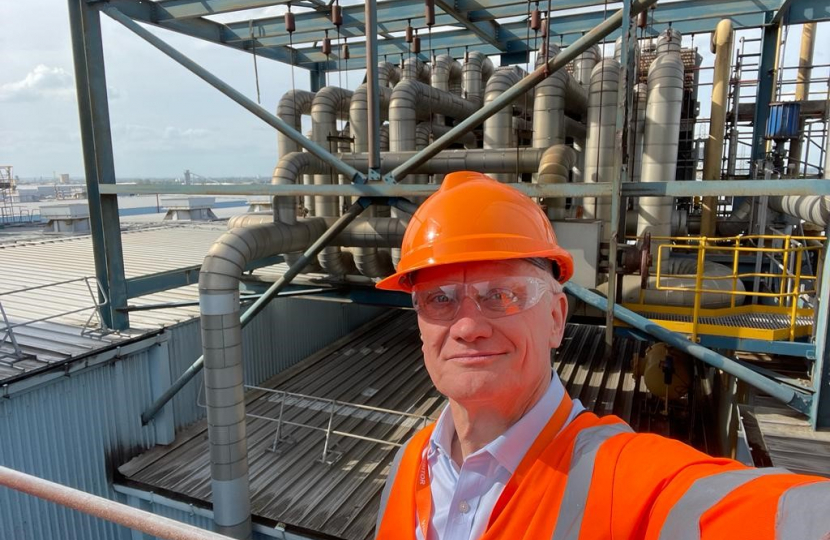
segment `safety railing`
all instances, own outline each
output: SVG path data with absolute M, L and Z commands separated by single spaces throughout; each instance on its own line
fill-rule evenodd
M 288 426 L 320 432 L 325 434 L 321 457 L 319 461 L 327 465 L 332 465 L 342 457 L 342 453 L 334 449 L 337 445 L 332 443 L 333 437 L 345 437 L 382 445 L 400 447 L 401 443 L 351 432 L 336 428 L 335 417 L 346 416 L 366 421 L 391 423 L 399 427 L 414 428 L 422 428 L 432 421 L 431 417 L 355 403 L 250 385 L 245 385 L 245 389 L 263 392 L 268 396 L 267 401 L 280 404 L 276 417 L 246 412 L 246 417 L 277 423 L 274 439 L 268 451 L 280 453 L 279 445 L 296 442 L 292 437 L 283 435 L 283 427 Z M 301 422 L 287 419 L 286 408 L 300 408 L 308 411 L 325 413 L 327 417 L 324 428 L 319 423 Z M 202 400 L 202 385 L 197 400 L 197 405 L 205 409 L 206 405 Z
M 12 353 L 0 353 L 0 362 L 10 367 L 14 367 L 15 362 L 26 359 L 17 343 L 14 334 L 15 330 L 42 322 L 50 321 L 86 311 L 90 312 L 81 330 L 81 335 L 87 335 L 98 329 L 104 328 L 101 310 L 109 301 L 99 281 L 93 277 L 86 276 L 79 278 L 29 287 L 4 292 L 0 292 L 0 302 L 7 302 L 8 313 L 13 313 L 14 295 L 21 295 L 36 290 L 54 288 L 81 283 L 85 286 L 89 294 L 91 303 L 74 309 L 65 310 L 33 319 L 16 322 L 12 322 L 6 310 L 0 307 L 0 344 L 7 341 L 12 344 Z M 92 321 L 97 318 L 98 324 L 93 326 Z
M 18 471 L 0 466 L 0 486 L 28 494 L 89 515 L 144 533 L 150 537 L 166 540 L 232 540 L 231 538 L 146 511 L 133 507 Z
M 691 308 L 690 336 L 696 341 L 701 329 L 701 316 L 713 316 L 715 310 L 704 307 L 703 296 L 707 294 L 729 295 L 729 307 L 721 310 L 723 314 L 764 314 L 787 317 L 788 325 L 785 338 L 794 341 L 803 318 L 813 318 L 814 312 L 811 306 L 804 307 L 808 299 L 816 294 L 817 273 L 811 270 L 816 267 L 825 243 L 825 237 L 785 235 L 743 235 L 733 237 L 656 237 L 651 240 L 658 244 L 654 276 L 654 288 L 658 290 L 692 293 L 694 298 Z M 696 271 L 695 275 L 667 273 L 663 263 L 670 253 L 694 253 L 696 257 Z M 718 255 L 721 263 L 726 259 L 731 265 L 731 272 L 706 275 L 707 256 Z M 740 272 L 740 265 L 747 255 L 761 256 L 769 262 L 769 268 L 766 272 L 758 264 L 754 269 L 762 271 Z M 738 284 L 751 279 L 754 283 L 752 290 L 746 290 Z M 730 287 L 712 287 L 713 282 L 728 281 Z M 753 306 L 741 306 L 743 300 L 751 297 Z M 641 292 L 639 305 L 644 305 L 644 291 Z M 759 299 L 767 299 L 764 305 L 756 305 Z

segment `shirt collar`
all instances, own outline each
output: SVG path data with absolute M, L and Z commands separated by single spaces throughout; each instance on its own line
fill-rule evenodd
M 499 464 L 513 474 L 523 458 L 558 407 L 564 396 L 565 390 L 557 374 L 553 371 L 551 381 L 546 391 L 537 403 L 521 418 L 500 436 L 469 457 L 487 453 L 497 460 Z M 439 452 L 451 459 L 451 447 L 453 438 L 455 434 L 455 428 L 449 406 L 442 411 L 430 440 L 429 452 Z

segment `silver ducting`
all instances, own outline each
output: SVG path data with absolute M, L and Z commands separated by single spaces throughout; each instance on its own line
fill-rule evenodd
M 311 113 L 312 123 L 312 140 L 330 151 L 337 151 L 337 145 L 332 143 L 329 138 L 333 136 L 338 136 L 337 120 L 348 118 L 352 92 L 338 87 L 329 86 L 318 91 L 313 101 Z M 335 275 L 346 275 L 353 271 L 352 257 L 335 246 L 328 246 L 320 252 L 318 259 L 321 266 L 329 273 Z M 340 215 L 339 202 L 339 197 L 316 197 L 314 201 L 315 216 L 336 216 Z M 313 180 L 315 185 L 327 185 L 335 182 L 332 173 L 326 174 L 315 174 Z
M 474 104 L 479 107 L 483 104 L 484 94 L 483 89 L 489 79 L 492 75 L 494 70 L 492 62 L 487 56 L 477 51 L 471 51 L 467 55 L 462 71 L 462 84 L 464 93 L 463 97 Z
M 642 173 L 642 161 L 644 138 L 648 91 L 647 83 L 640 83 L 634 86 L 634 95 L 633 104 L 634 110 L 631 115 L 634 119 L 633 125 L 634 149 L 632 158 L 631 177 L 631 182 L 640 182 Z
M 248 263 L 281 253 L 305 250 L 320 235 L 304 224 L 269 223 L 253 227 L 234 229 L 223 234 L 212 246 L 204 260 L 200 273 L 199 282 L 201 329 L 204 359 L 204 378 L 210 453 L 212 500 L 217 532 L 236 538 L 250 538 L 251 528 L 245 405 L 243 378 L 242 333 L 240 318 L 239 285 L 242 274 Z
M 391 88 L 400 81 L 402 76 L 400 68 L 394 64 L 385 61 L 378 63 L 378 84 L 380 88 Z
M 484 148 L 508 148 L 515 145 L 513 125 L 513 106 L 506 106 L 484 121 L 484 127 L 483 144 Z M 485 93 L 485 105 L 490 103 L 522 79 L 522 74 L 519 69 L 511 67 L 497 69 L 487 83 Z M 516 174 L 492 174 L 493 178 L 501 182 L 516 182 Z M 518 98 L 518 102 L 525 96 Z
M 658 54 L 648 70 L 648 91 L 642 161 L 641 182 L 675 181 L 683 95 L 684 65 L 680 53 L 680 32 L 671 28 L 659 35 L 657 48 Z M 639 204 L 638 237 L 650 232 L 653 237 L 666 237 L 671 235 L 670 223 L 674 202 L 671 197 L 640 197 Z
M 656 275 L 649 277 L 647 289 L 641 289 L 641 277 L 637 275 L 627 275 L 623 277 L 621 293 L 623 303 L 640 303 L 641 299 L 644 304 L 667 306 L 690 307 L 694 305 L 697 267 L 696 259 L 680 258 L 672 258 L 667 261 L 660 280 L 660 287 L 687 289 L 682 291 L 657 289 Z M 702 289 L 719 292 L 705 292 L 700 294 L 700 305 L 705 308 L 722 308 L 731 306 L 733 284 L 735 292 L 743 292 L 745 288 L 740 280 L 722 279 L 732 275 L 731 267 L 708 261 L 704 263 Z M 601 293 L 607 294 L 607 283 L 603 283 L 597 288 Z M 737 296 L 740 305 L 742 296 Z
M 349 109 L 349 122 L 354 139 L 354 153 L 360 153 L 369 152 L 368 129 L 368 88 L 367 84 L 361 84 L 353 94 Z M 353 251 L 355 265 L 360 273 L 368 277 L 381 277 L 389 274 L 392 267 L 388 254 L 384 254 L 373 248 L 360 248 Z M 391 98 L 392 90 L 386 87 L 380 87 L 379 97 L 380 121 L 385 120 L 388 116 L 389 103 Z M 383 125 L 380 132 L 381 146 L 381 151 L 389 150 L 389 131 L 387 125 Z M 381 63 L 385 66 L 389 65 L 385 69 L 386 76 L 385 80 L 389 82 L 397 82 L 397 79 L 390 79 L 389 76 L 401 75 L 395 66 L 388 63 Z M 374 205 L 365 210 L 367 217 L 377 216 L 380 209 Z
M 474 113 L 478 109 L 473 103 L 447 92 L 441 91 L 411 79 L 400 82 L 393 90 L 389 107 L 390 139 L 390 150 L 394 152 L 415 150 L 415 130 L 419 119 L 428 119 L 430 112 L 447 116 L 456 119 L 463 119 Z
M 429 65 L 416 58 L 413 57 L 405 59 L 401 74 L 401 81 L 416 80 L 425 84 L 429 84 L 431 79 L 431 69 Z
M 315 93 L 297 89 L 286 92 L 281 98 L 277 108 L 277 116 L 287 123 L 297 131 L 301 131 L 302 127 L 301 118 L 304 113 L 306 115 L 310 114 Z M 300 146 L 282 133 L 278 133 L 278 158 L 290 153 L 300 151 Z
M 431 86 L 436 89 L 451 93 L 460 97 L 460 93 L 462 74 L 462 65 L 451 56 L 447 54 L 443 54 L 435 57 L 431 74 Z M 434 115 L 433 121 L 438 124 L 442 124 L 445 121 L 443 115 Z M 452 89 L 457 90 L 452 93 Z
M 592 74 L 596 65 L 600 60 L 601 56 L 600 49 L 596 46 L 592 46 L 586 50 L 573 61 L 574 77 L 582 86 L 587 88 L 591 83 Z
M 618 172 L 615 166 L 615 156 L 619 150 L 616 146 L 615 138 L 617 105 L 620 67 L 618 61 L 611 59 L 604 59 L 594 67 L 591 78 L 588 101 L 588 116 L 583 181 L 587 183 L 600 183 L 611 182 Z M 600 219 L 606 224 L 610 218 L 610 206 L 607 200 L 597 200 L 592 197 L 586 197 L 583 202 L 584 216 L 589 219 Z M 603 236 L 606 240 L 611 227 L 603 226 Z
M 563 184 L 568 182 L 570 172 L 576 164 L 577 154 L 572 148 L 560 143 L 547 149 L 540 160 L 537 179 L 539 184 Z M 565 206 L 566 200 L 560 197 L 543 199 L 542 203 L 546 208 L 547 216 L 552 220 L 561 220 L 567 217 L 565 214 L 566 210 Z
M 789 215 L 821 227 L 826 228 L 830 222 L 830 197 L 826 196 L 806 196 L 790 195 L 788 196 L 779 196 L 769 197 L 768 202 L 769 207 L 775 211 Z
M 389 218 L 357 218 L 352 222 L 346 228 L 333 238 L 331 244 L 337 246 L 355 248 L 374 249 L 399 247 L 402 242 L 406 226 L 401 220 Z M 228 223 L 228 229 L 256 226 L 269 223 L 271 217 L 266 213 L 251 213 L 232 217 Z M 317 218 L 301 219 L 298 224 L 309 226 L 314 231 L 321 227 L 325 230 L 337 220 L 333 218 Z M 391 267 L 388 275 L 392 273 Z M 386 256 L 388 261 L 388 252 Z

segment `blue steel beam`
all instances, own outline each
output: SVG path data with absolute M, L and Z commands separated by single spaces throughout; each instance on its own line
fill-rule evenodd
M 180 19 L 193 18 L 271 6 L 278 4 L 286 4 L 292 0 L 161 0 L 156 2 L 156 8 L 159 14 L 159 20 Z M 316 5 L 326 5 L 319 0 L 312 0 Z
M 746 0 L 738 0 L 734 2 L 716 3 L 717 9 L 698 11 L 692 6 L 686 6 L 687 2 L 671 4 L 655 11 L 653 28 L 655 34 L 670 24 L 683 33 L 693 34 L 712 32 L 721 18 L 730 18 L 736 28 L 749 28 L 760 27 L 765 23 L 764 14 L 756 12 L 743 13 L 729 10 L 731 5 L 734 9 L 747 8 Z M 562 41 L 566 46 L 602 22 L 604 17 L 603 11 L 571 15 L 552 19 L 551 32 L 555 43 L 561 35 Z M 442 32 L 432 32 L 432 50 L 442 51 L 448 48 L 476 47 L 481 41 L 478 37 L 466 30 L 453 30 Z M 521 52 L 532 48 L 532 43 L 526 43 L 526 25 L 524 21 L 501 25 L 500 38 L 507 46 L 506 52 Z M 404 38 L 379 41 L 379 54 L 395 54 L 401 45 L 405 43 Z M 311 62 L 324 63 L 328 60 L 316 47 L 303 47 L 296 50 Z M 365 47 L 362 43 L 350 44 L 350 67 L 354 64 L 353 60 L 365 56 Z M 275 38 L 259 39 L 263 46 L 269 46 L 275 42 Z M 690 4 L 709 4 L 711 0 L 693 0 Z M 616 31 L 605 39 L 613 42 L 620 33 Z
M 101 185 L 101 194 L 126 194 L 249 195 L 292 196 L 393 197 L 425 197 L 436 191 L 439 186 L 426 184 L 389 184 L 379 182 L 362 185 L 340 184 L 326 185 L 289 185 L 255 184 L 222 185 L 216 184 L 194 185 L 168 184 L 131 185 Z M 656 182 L 644 184 L 627 183 L 621 187 L 623 195 L 629 197 L 656 196 L 687 197 L 698 197 L 706 195 L 721 196 L 830 195 L 830 182 L 816 179 L 790 179 L 778 181 L 774 180 L 761 182 L 748 180 L 737 180 L 728 182 L 712 181 L 680 182 Z M 611 186 L 607 183 L 534 184 L 528 183 L 509 184 L 530 197 L 601 197 L 611 195 Z
M 100 212 L 100 234 L 104 243 L 95 247 L 96 268 L 101 266 L 101 259 L 107 271 L 104 287 L 108 292 L 109 301 L 104 312 L 106 325 L 113 330 L 125 330 L 129 328 L 128 315 L 116 310 L 127 305 L 126 285 L 117 196 L 100 193 L 97 188 L 103 185 L 116 185 L 116 180 L 110 123 L 102 38 L 99 12 L 80 0 L 74 0 L 69 3 L 70 12 L 75 12 L 74 16 L 79 16 L 80 28 L 76 26 L 73 31 L 80 32 L 84 58 L 75 57 L 85 72 L 78 86 L 78 95 L 82 136 L 89 137 L 83 141 L 85 165 L 86 169 L 95 168 L 93 183 L 97 184 L 90 193 L 89 206 Z
M 469 31 L 479 37 L 482 41 L 491 45 L 501 50 L 506 50 L 502 38 L 500 31 L 500 25 L 496 22 L 492 20 L 473 21 L 468 18 L 467 14 L 456 9 L 455 6 L 444 0 L 434 0 L 436 6 L 452 17 Z
M 80 0 L 69 0 L 68 7 L 77 99 L 79 112 L 81 139 L 85 173 L 95 273 L 103 294 L 99 301 L 104 302 L 109 296 L 109 282 L 107 274 L 106 252 L 104 234 L 104 227 L 101 211 L 98 172 L 95 160 L 95 149 L 92 122 L 92 115 L 88 89 L 89 88 L 87 62 L 84 38 L 82 10 L 87 8 Z M 102 311 L 103 323 L 109 328 L 113 327 L 112 314 L 108 303 Z
M 780 7 L 773 18 L 772 23 L 782 22 L 788 25 L 801 24 L 809 22 L 818 22 L 830 20 L 830 4 L 824 0 L 785 0 Z
M 758 80 L 755 105 L 753 117 L 753 136 L 751 146 L 750 176 L 758 175 L 757 166 L 758 161 L 764 158 L 766 153 L 766 141 L 763 136 L 769 115 L 769 108 L 774 88 L 775 76 L 774 69 L 777 50 L 779 25 L 770 24 L 764 28 L 762 37 L 760 58 L 758 72 Z M 771 14 L 767 14 L 768 19 L 772 19 Z
M 156 3 L 133 0 L 110 0 L 105 3 L 94 3 L 95 7 L 114 7 L 132 19 L 144 23 L 242 51 L 250 50 L 252 43 L 249 33 L 245 41 L 229 40 L 227 30 L 224 25 L 203 18 L 185 19 L 178 20 L 170 17 L 165 18 L 163 12 L 158 9 Z M 258 42 L 254 42 L 257 55 L 289 64 L 300 62 L 308 63 L 308 59 L 286 47 L 270 44 L 266 46 Z
M 726 17 L 735 17 L 737 23 L 744 27 L 763 25 L 763 18 L 747 19 L 742 15 L 759 14 L 777 9 L 780 0 L 728 0 L 720 3 L 715 0 L 691 0 L 658 6 L 653 15 L 655 25 L 662 26 L 677 21 L 697 19 L 720 19 Z M 553 5 L 552 28 L 556 34 L 581 33 L 596 25 L 597 15 L 601 18 L 604 9 L 595 9 L 586 13 L 567 14 L 560 16 L 554 14 L 574 8 L 600 7 L 604 5 L 593 0 L 570 0 Z M 388 32 L 404 31 L 409 19 L 415 27 L 423 27 L 423 6 L 419 3 L 394 0 L 379 3 L 378 28 Z M 324 13 L 305 13 L 296 15 L 297 29 L 293 36 L 293 44 L 318 41 L 323 38 L 325 29 L 331 29 L 331 22 Z M 474 10 L 466 14 L 468 20 L 474 23 L 527 15 L 527 2 L 518 4 L 498 5 L 486 10 Z M 284 20 L 280 17 L 260 20 L 253 23 L 254 34 L 257 39 L 274 38 L 262 42 L 269 45 L 287 45 L 289 41 L 284 29 Z M 349 37 L 362 35 L 364 17 L 352 6 L 344 8 L 344 24 L 340 31 L 344 35 L 353 27 Z M 246 22 L 227 24 L 226 36 L 228 40 L 246 40 L 250 38 L 250 25 Z M 525 22 L 521 21 L 502 25 L 501 29 L 522 36 L 526 35 Z M 436 14 L 436 26 L 444 26 L 458 24 L 451 16 Z M 501 32 L 498 37 L 499 42 L 508 41 Z M 464 9 L 455 9 L 459 13 L 465 13 Z M 591 22 L 584 22 L 587 16 Z
M 351 181 L 360 183 L 365 182 L 365 176 L 353 167 L 345 163 L 333 155 L 320 145 L 308 139 L 283 120 L 268 111 L 186 56 L 115 8 L 106 4 L 102 9 L 107 15 L 121 24 L 209 84 L 296 143 L 304 148 Z

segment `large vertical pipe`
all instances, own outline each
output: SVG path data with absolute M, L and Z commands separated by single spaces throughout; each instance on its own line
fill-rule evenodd
M 377 16 L 377 0 L 366 0 L 365 7 L 365 27 L 367 63 L 367 75 L 368 105 L 368 131 L 369 153 L 369 169 L 379 174 L 380 166 L 380 105 L 378 71 L 378 51 L 376 30 Z
M 483 90 L 487 82 L 492 75 L 494 70 L 492 62 L 487 56 L 477 51 L 472 51 L 468 53 L 462 68 L 462 85 L 464 94 L 463 97 L 480 107 L 483 103 L 484 92 Z
M 640 182 L 642 171 L 643 147 L 647 104 L 648 88 L 647 83 L 637 83 L 634 88 L 634 98 L 633 102 L 634 110 L 633 116 L 634 120 L 633 124 L 634 134 L 634 149 L 632 158 L 631 177 L 631 182 Z
M 591 80 L 593 69 L 600 60 L 601 54 L 599 48 L 595 45 L 588 48 L 575 59 L 573 63 L 574 71 L 574 77 L 582 86 L 587 87 L 591 84 Z
M 726 114 L 734 34 L 731 20 L 723 19 L 718 24 L 715 31 L 712 35 L 710 48 L 712 52 L 716 54 L 714 68 L 709 133 L 705 148 L 703 175 L 703 180 L 719 180 L 721 176 Z M 705 196 L 702 201 L 701 236 L 712 237 L 715 231 L 716 224 L 717 196 Z
M 658 37 L 657 56 L 650 66 L 648 76 L 648 101 L 647 101 L 641 177 L 641 182 L 659 182 L 675 180 L 683 95 L 684 65 L 680 52 L 681 34 L 676 29 L 670 28 Z M 637 235 L 641 236 L 648 232 L 654 237 L 667 237 L 671 235 L 671 221 L 674 204 L 672 197 L 641 197 L 639 203 Z M 668 265 L 668 257 L 664 257 L 664 265 Z M 652 244 L 656 246 L 664 242 L 658 241 Z
M 448 54 L 442 54 L 435 57 L 433 67 L 431 73 L 431 83 L 432 87 L 449 93 L 454 86 L 460 85 L 462 76 L 462 68 L 461 64 Z M 440 124 L 444 124 L 444 116 L 437 114 L 433 116 L 433 122 Z
M 336 145 L 330 145 L 329 137 L 339 135 L 336 121 L 340 118 L 347 118 L 349 113 L 352 92 L 338 87 L 329 86 L 322 89 L 315 95 L 312 105 L 311 113 L 312 123 L 312 141 L 323 147 L 329 147 L 331 151 L 337 151 Z M 326 246 L 320 253 L 318 258 L 321 266 L 329 273 L 335 275 L 345 275 L 351 273 L 353 269 L 351 255 L 337 246 Z M 335 217 L 340 215 L 339 202 L 339 197 L 316 197 L 314 201 L 315 215 L 319 217 Z M 315 185 L 333 184 L 335 180 L 332 174 L 315 174 L 313 178 Z
M 809 99 L 811 77 L 815 45 L 816 23 L 810 22 L 803 25 L 795 92 L 795 101 L 804 101 Z M 801 150 L 805 125 L 803 119 L 799 119 L 799 138 L 791 141 L 789 154 L 788 169 L 789 175 L 797 177 L 801 168 Z M 804 168 L 806 172 L 806 163 Z
M 615 154 L 619 151 L 615 141 L 617 100 L 618 96 L 620 65 L 616 60 L 609 58 L 601 61 L 594 67 L 590 80 L 588 103 L 588 115 L 583 182 L 594 183 L 610 182 L 617 173 L 615 166 Z M 610 203 L 607 199 L 599 201 L 592 197 L 586 197 L 583 204 L 585 217 L 589 219 L 601 219 L 606 225 L 610 217 Z M 603 236 L 606 240 L 611 228 L 607 226 L 603 226 Z
M 513 113 L 513 106 L 506 106 L 484 122 L 483 148 L 509 148 L 514 146 Z M 485 105 L 493 101 L 522 78 L 518 70 L 512 67 L 498 68 L 487 83 L 485 93 Z M 490 175 L 500 182 L 516 182 L 516 175 L 511 173 L 499 173 Z

